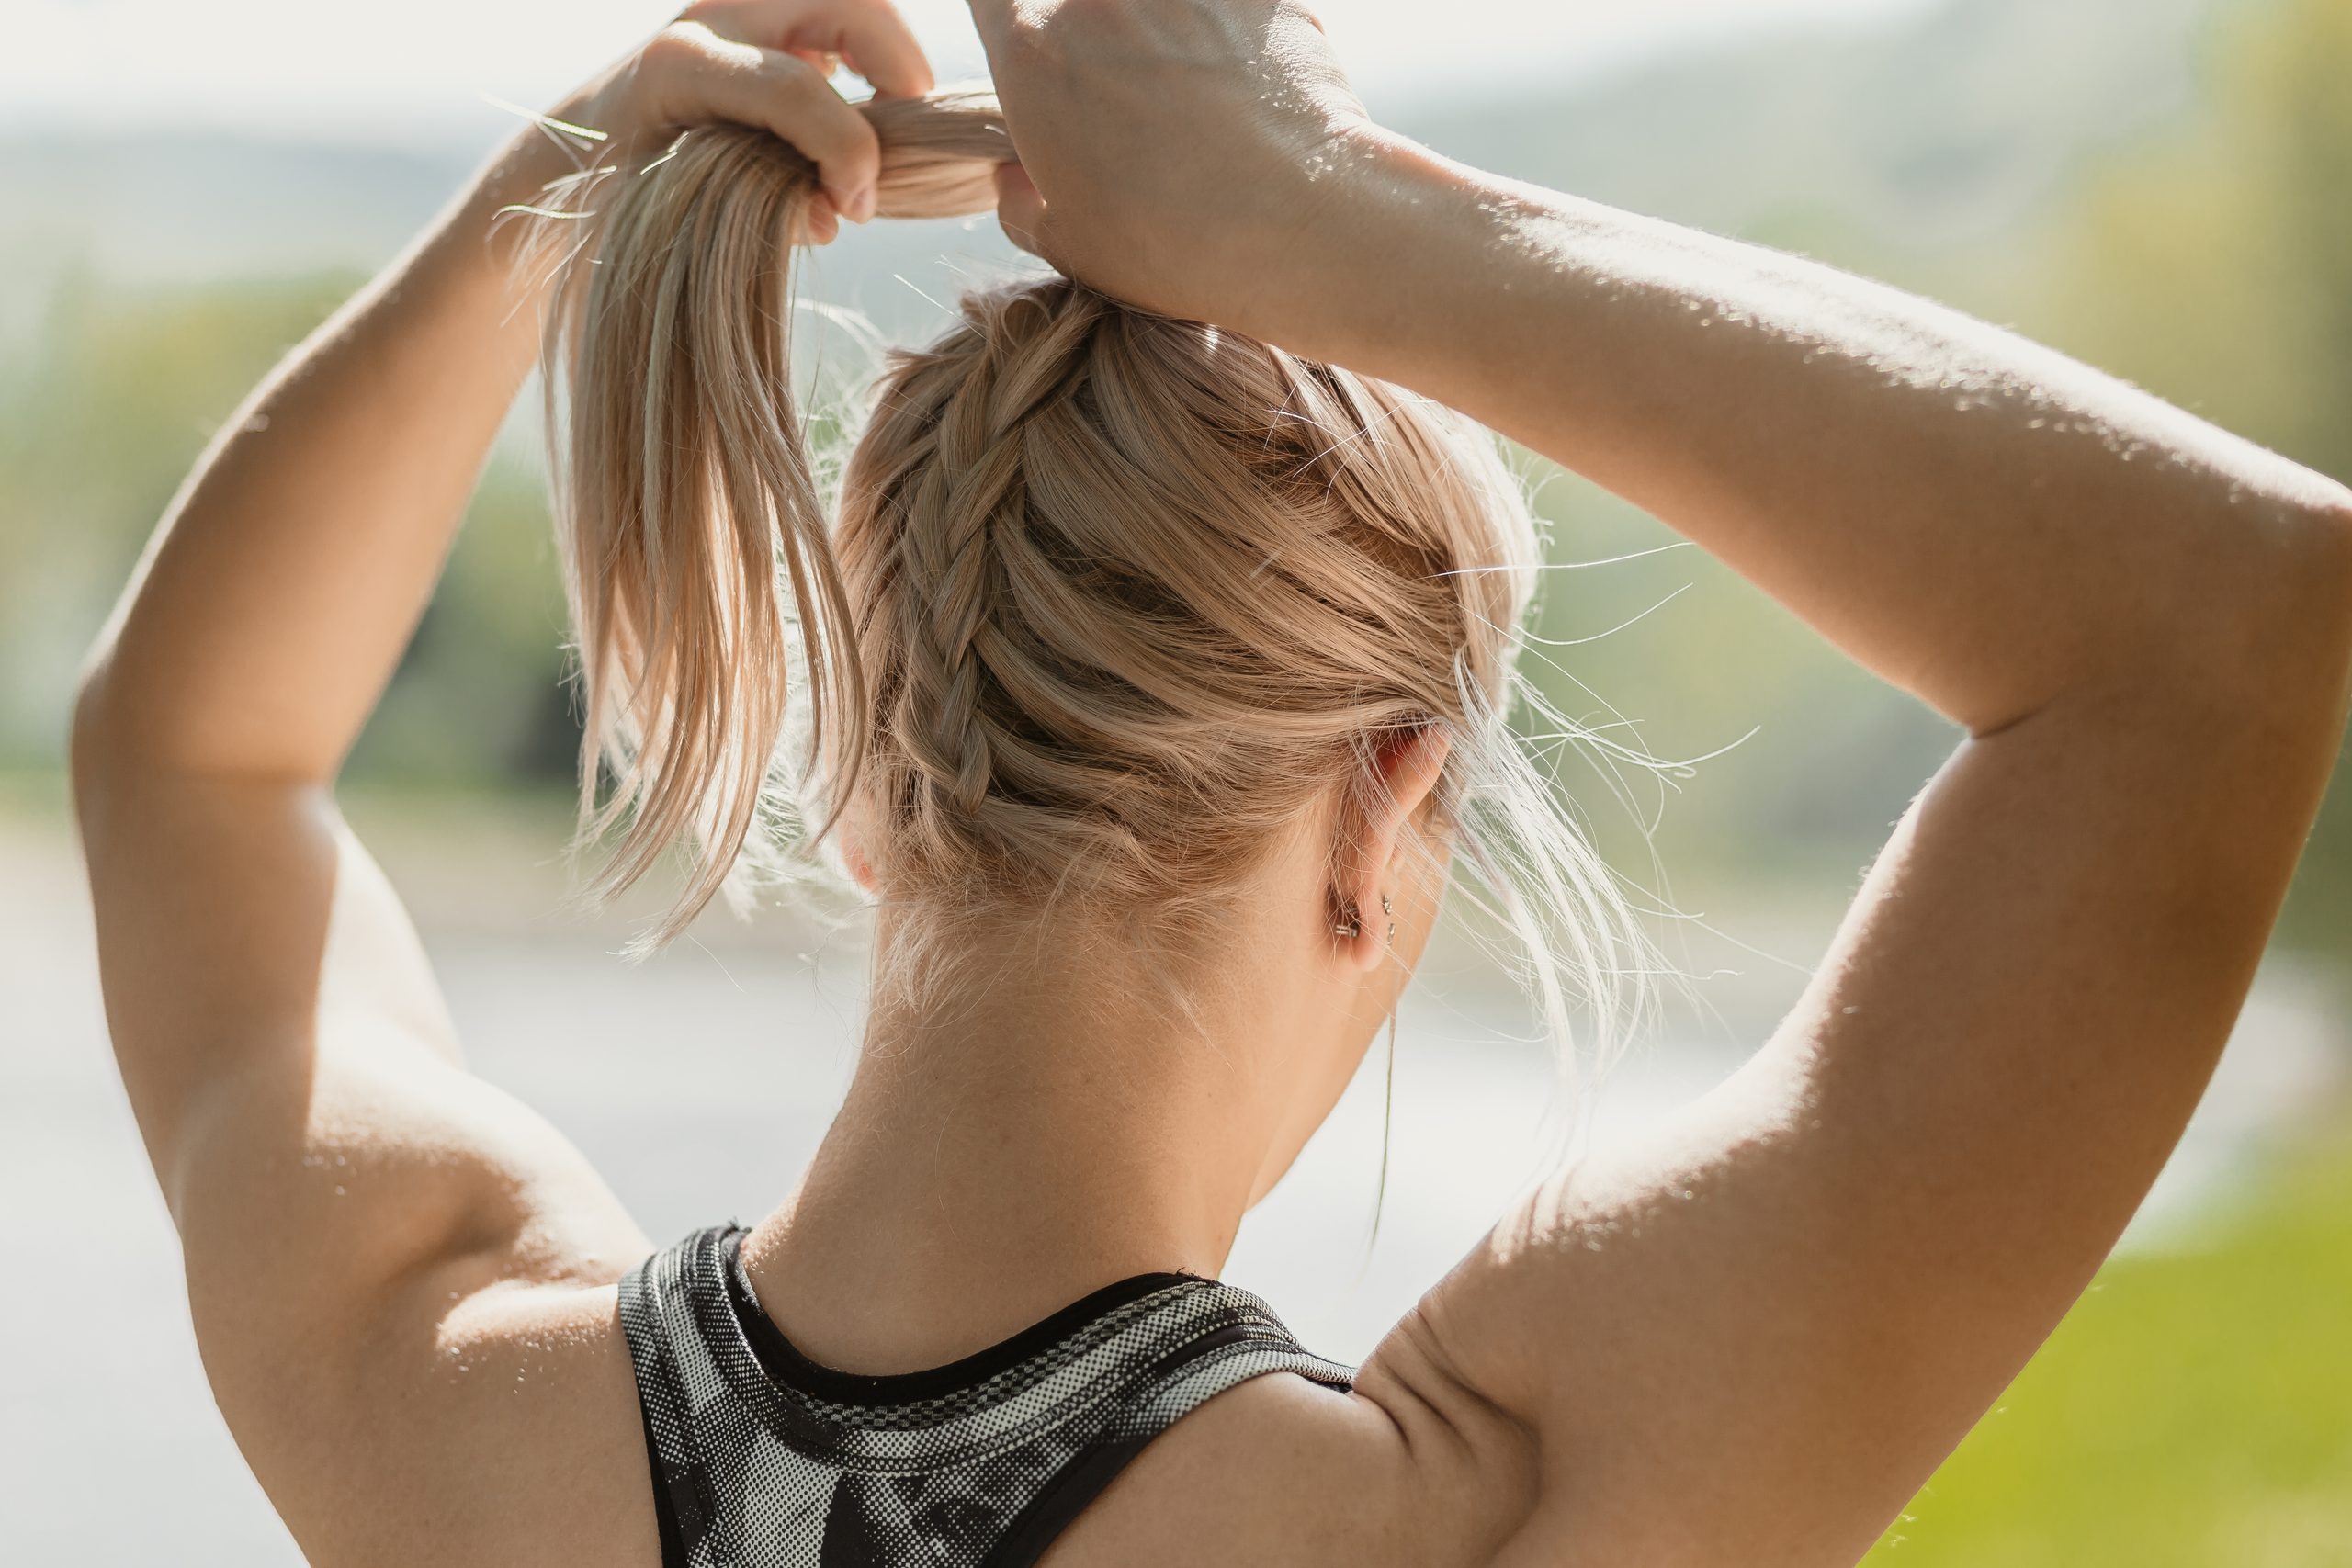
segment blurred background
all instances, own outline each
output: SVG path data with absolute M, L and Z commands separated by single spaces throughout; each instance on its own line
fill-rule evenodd
M 211 1408 L 185 1319 L 169 1227 L 110 1070 L 60 765 L 74 667 L 177 480 L 254 380 L 424 221 L 514 120 L 489 99 L 543 105 L 664 18 L 637 0 L 417 0 L 373 13 L 265 0 L 16 0 L 0 74 L 0 1227 L 11 1255 L 89 1290 L 0 1292 L 0 1340 L 18 1348 L 0 1392 L 0 1560 L 262 1564 L 298 1560 Z M 1325 0 L 1324 16 L 1375 113 L 1469 163 L 1882 276 L 2048 341 L 2341 479 L 2352 479 L 2352 12 L 2343 0 L 1449 0 L 1441 30 L 1406 0 Z M 1351 1360 L 1481 1232 L 1534 1161 L 1550 1115 L 1589 1114 L 1596 1141 L 1624 1136 L 1708 1088 L 1758 1043 L 1796 992 L 1887 828 L 1958 739 L 1938 717 L 1849 668 L 1786 615 L 1639 513 L 1531 464 L 1558 563 L 1614 562 L 1552 573 L 1534 673 L 1561 709 L 1680 766 L 1651 771 L 1566 755 L 1561 785 L 1626 876 L 1645 890 L 1690 992 L 1600 1087 L 1563 1106 L 1530 1017 L 1468 942 L 1441 946 L 1403 1013 L 1393 1106 L 1383 1105 L 1380 1052 L 1294 1175 L 1246 1226 L 1227 1277 L 1266 1293 L 1310 1345 Z M 528 400 L 487 471 L 445 586 L 348 773 L 349 811 L 416 908 L 480 1069 L 539 1104 L 598 1161 L 657 1240 L 781 1198 L 845 1082 L 863 969 L 858 936 L 790 915 L 712 919 L 644 967 L 617 959 L 630 911 L 582 912 L 565 851 L 575 726 L 564 683 L 560 607 Z M 1875 1562 L 2352 1565 L 2352 785 L 2339 785 L 2319 827 L 2255 997 L 2189 1137 L 2098 1285 L 1882 1545 Z M 901 338 L 928 332 L 966 283 L 1021 264 L 982 221 L 857 231 L 820 257 L 810 290 Z M 978 73 L 979 54 L 954 0 L 909 5 L 945 77 Z M 827 339 L 828 369 L 856 370 L 854 337 Z M 1392 1155 L 1376 1239 L 1371 1231 L 1384 1136 Z

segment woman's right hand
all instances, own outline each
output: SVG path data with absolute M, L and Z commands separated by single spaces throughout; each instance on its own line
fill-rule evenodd
M 1295 0 L 1155 0 L 1146 5 L 1099 0 L 971 0 L 1021 164 L 1000 175 L 1000 220 L 1013 241 L 1088 284 L 1155 310 L 1218 322 L 1277 341 L 1288 335 L 1290 310 L 1313 280 L 1309 265 L 1284 265 L 1308 228 L 1325 218 L 1345 223 L 1355 206 L 1344 197 L 1361 183 L 1380 141 L 1312 14 Z
M 835 214 L 862 223 L 874 214 L 879 149 L 869 123 L 831 86 L 828 76 L 836 59 L 871 84 L 878 96 L 914 96 L 931 90 L 933 74 L 919 45 L 889 0 L 697 0 L 668 25 L 568 98 L 552 118 L 601 131 L 625 154 L 645 153 L 676 132 L 707 124 L 730 123 L 767 129 L 814 162 Z M 835 229 L 833 215 L 819 215 L 812 238 L 829 240 Z

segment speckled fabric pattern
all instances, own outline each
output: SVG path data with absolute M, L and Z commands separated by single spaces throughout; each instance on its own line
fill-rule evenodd
M 1143 1275 L 1109 1286 L 995 1347 L 933 1371 L 877 1378 L 842 1373 L 808 1362 L 760 1312 L 739 1260 L 740 1225 L 701 1229 L 645 1260 L 622 1281 L 619 1311 L 632 1357 L 664 1526 L 664 1568 L 1012 1568 L 1034 1562 L 1058 1532 L 1154 1437 L 1215 1394 L 1253 1377 L 1285 1371 L 1344 1392 L 1354 1371 L 1306 1352 L 1259 1297 L 1214 1280 L 1177 1274 Z

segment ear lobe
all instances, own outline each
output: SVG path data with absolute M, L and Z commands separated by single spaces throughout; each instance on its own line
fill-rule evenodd
M 854 807 L 843 818 L 837 829 L 840 849 L 845 867 L 862 890 L 870 895 L 876 894 L 876 878 L 864 848 L 861 828 L 862 813 Z
M 1048 254 L 1045 232 L 1047 210 L 1044 198 L 1023 167 L 1017 163 L 1001 164 L 992 172 L 998 197 L 997 212 L 1000 223 L 1008 239 L 1018 248 L 1057 265 L 1055 258 Z

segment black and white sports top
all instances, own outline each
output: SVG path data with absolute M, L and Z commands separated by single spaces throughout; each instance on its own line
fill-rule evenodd
M 761 1310 L 740 1260 L 741 1225 L 704 1228 L 647 1258 L 622 1280 L 618 1304 L 643 1412 L 665 1568 L 1011 1568 L 1030 1564 L 1150 1439 L 1216 1393 L 1262 1373 L 1290 1371 L 1340 1391 L 1352 1386 L 1353 1370 L 1307 1354 L 1259 1297 L 1216 1280 L 1181 1273 L 1145 1273 L 1106 1286 L 997 1345 L 932 1371 L 869 1377 L 820 1367 L 797 1351 Z

